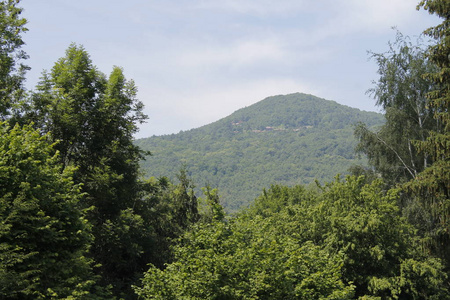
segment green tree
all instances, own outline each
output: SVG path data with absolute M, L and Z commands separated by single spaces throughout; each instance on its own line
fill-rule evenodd
M 187 169 L 183 167 L 177 176 L 179 183 L 173 191 L 173 197 L 174 203 L 173 210 L 174 220 L 180 227 L 183 231 L 189 227 L 192 224 L 198 221 L 199 217 L 198 206 L 198 201 L 195 195 L 194 190 L 194 185 L 191 179 L 189 179 Z
M 434 110 L 434 119 L 439 125 L 438 130 L 432 130 L 425 141 L 418 141 L 417 146 L 424 152 L 429 153 L 434 160 L 433 165 L 425 169 L 417 178 L 406 185 L 423 207 L 429 211 L 432 217 L 431 224 L 431 229 L 428 233 L 428 237 L 431 237 L 430 249 L 445 260 L 450 271 L 450 145 L 450 70 L 450 2 L 440 0 L 420 1 L 418 8 L 422 7 L 443 19 L 442 23 L 425 31 L 425 33 L 436 40 L 436 44 L 431 46 L 428 51 L 429 57 L 438 67 L 437 71 L 426 74 L 426 78 L 434 83 L 435 89 L 428 94 L 430 107 Z
M 348 177 L 345 181 L 338 179 L 318 189 L 274 186 L 263 193 L 249 209 L 238 214 L 233 218 L 196 225 L 180 239 L 180 243 L 174 247 L 175 260 L 163 270 L 151 266 L 139 287 L 134 288 L 143 299 L 357 299 L 446 299 L 449 295 L 445 285 L 446 276 L 439 259 L 426 257 L 419 249 L 414 228 L 403 219 L 397 204 L 398 190 L 383 191 L 383 184 L 378 180 L 370 184 L 364 184 L 364 178 Z
M 92 270 L 92 260 L 86 257 L 92 238 L 89 225 L 78 205 L 82 196 L 79 185 L 72 183 L 73 168 L 63 168 L 48 135 L 41 136 L 39 132 L 30 128 L 30 126 L 9 128 L 3 121 L 1 125 L 0 144 L 0 299 L 95 299 L 100 296 L 100 290 L 95 287 L 97 279 Z
M 21 17 L 22 8 L 17 7 L 19 0 L 8 0 L 0 2 L 0 116 L 1 120 L 10 119 L 20 111 L 19 106 L 20 101 L 23 100 L 24 92 L 23 84 L 25 72 L 29 68 L 21 62 L 28 57 L 21 47 L 25 44 L 20 35 L 28 30 L 24 27 L 27 20 Z
M 143 181 L 139 179 L 139 163 L 145 153 L 134 144 L 133 134 L 138 130 L 137 124 L 145 120 L 142 103 L 135 98 L 137 90 L 132 80 L 126 80 L 120 67 L 115 67 L 108 78 L 97 70 L 84 48 L 73 44 L 68 48 L 64 57 L 58 60 L 50 72 L 44 72 L 36 92 L 32 95 L 31 106 L 27 116 L 42 133 L 48 132 L 54 141 L 58 141 L 56 147 L 61 154 L 61 163 L 66 166 L 75 166 L 74 181 L 82 184 L 82 189 L 85 195 L 81 202 L 82 207 L 90 208 L 87 217 L 92 224 L 95 241 L 90 250 L 90 254 L 100 266 L 97 270 L 101 276 L 101 284 L 106 286 L 111 284 L 115 295 L 126 298 L 134 298 L 131 286 L 145 271 L 149 262 L 162 268 L 172 257 L 169 245 L 195 222 L 199 220 L 196 196 L 186 170 L 182 170 L 178 176 L 179 184 L 172 184 L 166 179 Z
M 82 183 L 82 189 L 86 195 L 82 202 L 83 207 L 92 207 L 87 217 L 93 225 L 95 242 L 90 251 L 93 258 L 101 265 L 99 269 L 103 279 L 103 284 L 113 284 L 117 293 L 128 293 L 130 284 L 138 277 L 146 263 L 146 243 L 151 233 L 146 228 L 146 220 L 141 219 L 145 212 L 139 210 L 149 208 L 140 203 L 142 184 L 138 179 L 139 173 L 139 162 L 142 157 L 140 149 L 133 144 L 133 134 L 138 130 L 137 123 L 145 121 L 146 117 L 142 112 L 143 104 L 135 98 L 137 90 L 132 80 L 126 80 L 120 67 L 114 67 L 109 77 L 99 72 L 92 62 L 87 52 L 83 47 L 73 44 L 66 50 L 66 55 L 57 61 L 50 72 L 44 72 L 42 79 L 32 97 L 31 106 L 28 117 L 42 132 L 50 134 L 54 141 L 58 141 L 56 148 L 61 154 L 61 163 L 66 166 L 75 166 L 74 179 L 76 183 Z
M 223 206 L 220 203 L 220 198 L 217 189 L 213 189 L 208 185 L 202 189 L 205 197 L 204 199 L 200 198 L 198 203 L 199 209 L 199 218 L 201 222 L 210 223 L 214 221 L 220 221 L 224 219 L 226 215 L 225 214 Z
M 186 174 L 182 171 L 179 177 L 183 180 L 176 184 L 172 183 L 165 176 L 157 179 L 153 177 L 143 183 L 143 190 L 141 198 L 136 204 L 147 207 L 140 210 L 145 212 L 142 219 L 147 220 L 146 229 L 152 231 L 152 238 L 146 247 L 146 252 L 149 256 L 141 267 L 146 268 L 149 262 L 161 269 L 165 268 L 165 264 L 169 263 L 173 261 L 173 253 L 170 247 L 175 244 L 179 237 L 189 230 L 194 223 L 201 219 L 204 222 L 209 221 L 209 215 L 198 212 L 197 203 L 197 199 L 193 193 L 193 184 Z M 219 207 L 213 207 L 220 211 Z
M 310 243 L 299 245 L 291 236 L 278 234 L 276 219 L 258 217 L 254 219 L 238 218 L 229 223 L 225 222 L 202 223 L 184 236 L 180 245 L 175 247 L 175 261 L 162 270 L 151 266 L 142 281 L 142 286 L 135 288 L 138 295 L 144 299 L 288 299 L 351 299 L 353 287 L 343 283 L 340 277 L 342 258 L 339 254 L 334 255 Z
M 382 180 L 376 180 L 369 184 L 365 184 L 365 178 L 347 177 L 345 181 L 339 179 L 322 187 L 317 203 L 311 210 L 307 219 L 310 223 L 303 224 L 305 237 L 336 251 L 342 251 L 345 255 L 343 274 L 345 281 L 352 282 L 356 287 L 356 295 L 380 297 L 384 299 L 419 299 L 425 297 L 432 299 L 442 299 L 449 296 L 445 286 L 446 276 L 439 260 L 428 257 L 422 253 L 418 237 L 415 233 L 415 229 L 402 216 L 401 211 L 397 204 L 400 191 L 396 189 L 385 190 Z
M 352 282 L 355 286 L 356 297 L 381 297 L 381 299 L 416 299 L 425 295 L 439 299 L 446 296 L 444 284 L 446 277 L 442 270 L 442 266 L 438 259 L 423 257 L 414 228 L 402 217 L 398 205 L 398 190 L 384 191 L 384 185 L 379 179 L 367 184 L 364 177 L 348 177 L 345 181 L 338 178 L 334 181 L 316 189 L 299 187 L 293 188 L 274 186 L 259 197 L 249 211 L 249 217 L 259 216 L 278 219 L 278 233 L 295 237 L 299 244 L 309 241 L 334 253 L 338 252 L 343 253 L 342 280 L 347 283 Z
M 436 66 L 426 57 L 426 47 L 420 44 L 420 39 L 416 44 L 412 44 L 409 39 L 397 32 L 396 42 L 390 44 L 389 52 L 383 53 L 372 53 L 372 57 L 376 60 L 380 77 L 373 88 L 368 91 L 376 100 L 376 104 L 382 108 L 385 112 L 386 123 L 375 132 L 369 130 L 366 125 L 360 124 L 356 127 L 355 134 L 359 140 L 356 150 L 367 155 L 369 162 L 382 177 L 391 184 L 407 181 L 416 177 L 418 173 L 424 170 L 433 161 L 428 152 L 419 152 L 414 144 L 415 140 L 425 141 L 428 136 L 430 130 L 437 130 L 438 124 L 433 118 L 434 109 L 429 106 L 426 96 L 433 88 L 433 84 L 428 78 L 424 78 L 425 74 L 436 70 Z

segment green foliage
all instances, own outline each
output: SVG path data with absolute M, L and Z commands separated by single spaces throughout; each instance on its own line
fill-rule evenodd
M 28 30 L 24 27 L 27 21 L 21 17 L 22 8 L 16 7 L 20 0 L 7 0 L 0 2 L 0 119 L 4 120 L 16 117 L 18 112 L 19 104 L 23 99 L 24 93 L 23 84 L 25 71 L 30 69 L 21 62 L 28 57 L 21 47 L 25 44 L 20 35 Z
M 433 110 L 429 107 L 426 94 L 433 89 L 431 80 L 424 78 L 424 74 L 435 71 L 436 67 L 426 56 L 426 48 L 419 39 L 416 44 L 412 44 L 408 38 L 397 33 L 396 41 L 389 44 L 389 51 L 385 53 L 372 53 L 372 57 L 376 60 L 380 77 L 373 88 L 369 90 L 376 100 L 376 104 L 385 110 L 386 123 L 375 132 L 370 131 L 365 124 L 359 124 L 355 130 L 355 134 L 359 140 L 357 150 L 367 155 L 369 162 L 382 177 L 391 184 L 410 180 L 432 163 L 432 160 L 427 152 L 418 152 L 414 144 L 415 139 L 424 141 L 428 136 L 430 130 L 435 130 L 438 125 L 433 118 Z
M 443 299 L 450 296 L 445 288 L 446 276 L 438 259 L 423 257 L 419 249 L 414 228 L 406 222 L 396 204 L 398 197 L 398 190 L 383 191 L 383 184 L 380 180 L 364 185 L 364 178 L 349 177 L 344 181 L 338 179 L 318 189 L 311 189 L 298 186 L 290 188 L 277 185 L 264 192 L 249 209 L 240 213 L 230 220 L 199 225 L 186 234 L 175 249 L 175 261 L 162 271 L 151 266 L 140 286 L 134 289 L 143 299 L 357 299 Z
M 364 164 L 364 160 L 358 159 L 354 152 L 356 141 L 353 135 L 352 124 L 364 120 L 371 125 L 382 124 L 381 114 L 363 112 L 309 95 L 299 94 L 270 97 L 249 107 L 237 111 L 228 117 L 206 126 L 177 134 L 137 140 L 136 144 L 142 148 L 151 151 L 153 155 L 140 163 L 143 171 L 152 176 L 166 176 L 175 174 L 182 165 L 186 165 L 191 173 L 192 179 L 199 185 L 210 185 L 219 189 L 221 202 L 228 211 L 236 211 L 242 206 L 246 206 L 265 188 L 269 188 L 271 184 L 278 183 L 288 185 L 307 184 L 316 180 L 331 180 L 336 173 L 345 172 L 352 164 Z M 196 194 L 201 196 L 201 191 L 197 190 Z
M 376 181 L 369 185 L 365 185 L 363 178 L 348 178 L 345 182 L 337 181 L 325 187 L 319 203 L 316 208 L 314 223 L 310 225 L 314 230 L 310 233 L 312 238 L 333 249 L 344 251 L 346 255 L 344 270 L 344 277 L 355 284 L 357 295 L 368 295 L 379 296 L 384 299 L 399 297 L 410 298 L 419 297 L 422 293 L 442 296 L 445 276 L 440 265 L 435 265 L 435 260 L 423 258 L 418 250 L 418 244 L 414 234 L 414 229 L 402 217 L 399 209 L 396 204 L 398 197 L 396 189 L 383 192 L 383 186 L 380 181 Z M 435 270 L 440 283 L 437 287 L 433 285 L 428 285 L 418 292 L 410 291 L 408 285 L 422 284 L 422 282 L 409 282 L 406 276 L 411 276 L 402 269 L 406 260 L 427 266 L 439 266 Z M 382 287 L 378 285 L 380 281 L 385 282 Z
M 379 114 L 363 112 L 305 94 L 271 97 L 207 126 L 175 135 L 145 139 L 133 143 L 138 124 L 146 119 L 133 81 L 126 79 L 121 68 L 115 66 L 108 77 L 96 69 L 84 48 L 73 43 L 43 78 L 25 106 L 23 83 L 26 66 L 21 62 L 28 57 L 21 49 L 26 20 L 20 18 L 19 0 L 0 1 L 0 116 L 11 124 L 18 121 L 31 123 L 22 127 L 1 123 L 0 148 L 0 298 L 19 299 L 98 299 L 102 298 L 189 299 L 449 299 L 448 277 L 438 255 L 450 266 L 449 135 L 450 130 L 449 105 L 449 3 L 441 0 L 423 1 L 418 5 L 444 18 L 444 23 L 426 31 L 438 41 L 426 51 L 419 45 L 413 45 L 400 35 L 387 53 L 373 55 L 379 66 L 380 80 L 372 91 L 379 105 L 385 110 L 386 124 L 373 133 L 374 126 L 383 124 Z M 360 150 L 367 155 L 375 170 L 353 167 L 351 172 L 371 177 L 349 177 L 321 185 L 301 186 L 317 179 L 323 181 L 355 164 L 365 163 L 353 154 L 352 125 L 363 120 L 369 125 L 357 128 Z M 146 181 L 139 181 L 139 164 L 144 155 L 139 146 L 151 150 L 155 155 L 142 164 L 153 177 Z M 250 207 L 232 217 L 226 217 L 221 201 L 232 211 L 247 203 L 262 189 L 262 193 Z M 404 210 L 420 231 L 407 222 L 398 206 L 400 193 L 408 204 Z M 375 172 L 380 172 L 390 184 L 415 179 L 396 189 L 388 189 Z M 209 184 L 203 190 L 204 198 L 198 198 L 193 181 Z M 162 176 L 175 173 L 183 165 L 175 183 Z M 220 188 L 222 198 L 210 185 Z
M 428 234 L 431 239 L 430 248 L 433 252 L 446 260 L 447 267 L 450 269 L 450 148 L 450 94 L 449 90 L 450 84 L 450 63 L 449 59 L 450 47 L 448 41 L 450 37 L 450 5 L 448 1 L 436 0 L 421 1 L 418 7 L 422 7 L 431 13 L 435 14 L 443 19 L 442 23 L 425 31 L 426 34 L 435 39 L 437 43 L 429 48 L 429 57 L 438 67 L 437 71 L 426 74 L 426 77 L 434 83 L 435 89 L 428 94 L 430 107 L 434 110 L 434 119 L 439 125 L 438 129 L 433 130 L 425 141 L 418 141 L 416 144 L 421 151 L 428 153 L 435 160 L 434 164 L 423 171 L 415 180 L 408 183 L 406 187 L 429 212 L 431 216 L 432 227 Z
M 92 261 L 86 257 L 92 238 L 89 225 L 78 205 L 82 196 L 79 185 L 75 185 L 72 180 L 73 168 L 62 168 L 58 155 L 54 155 L 54 145 L 49 144 L 49 135 L 42 136 L 28 126 L 11 128 L 1 122 L 0 150 L 0 299 L 94 299 L 96 279 L 91 269 Z
M 275 225 L 272 219 L 256 218 L 252 220 L 236 219 L 229 224 L 221 222 L 199 226 L 183 237 L 183 245 L 175 248 L 176 260 L 163 271 L 150 267 L 143 280 L 143 286 L 134 288 L 143 299 L 351 299 L 353 286 L 344 284 L 340 278 L 342 259 L 341 255 L 332 255 L 309 242 L 299 246 L 295 240 L 286 235 L 281 236 L 270 230 Z
M 167 178 L 163 177 L 157 179 L 153 177 L 144 183 L 140 201 L 135 203 L 141 207 L 137 209 L 144 212 L 142 216 L 146 223 L 145 229 L 151 234 L 151 238 L 147 240 L 147 244 L 145 253 L 149 256 L 141 266 L 144 270 L 149 262 L 159 268 L 163 268 L 165 264 L 173 261 L 173 254 L 170 248 L 179 237 L 183 234 L 196 222 L 201 219 L 205 219 L 198 210 L 197 203 L 197 198 L 193 195 L 192 184 L 188 178 L 186 177 L 177 184 L 171 183 Z M 179 177 L 183 177 L 182 172 Z
M 414 229 L 401 216 L 400 210 L 396 205 L 398 198 L 396 190 L 383 191 L 384 185 L 379 180 L 369 184 L 364 184 L 365 178 L 350 177 L 344 182 L 338 179 L 333 183 L 325 185 L 322 192 L 316 197 L 312 197 L 311 191 L 305 194 L 295 210 L 287 207 L 288 214 L 283 216 L 283 220 L 289 220 L 288 216 L 296 212 L 292 218 L 300 225 L 287 221 L 285 226 L 294 230 L 291 234 L 296 234 L 303 240 L 312 240 L 332 251 L 342 251 L 345 255 L 343 274 L 346 282 L 352 282 L 356 287 L 356 296 L 371 295 L 386 299 L 399 297 L 408 299 L 421 298 L 423 294 L 434 295 L 438 298 L 445 296 L 445 275 L 440 264 L 435 259 L 423 257 Z M 405 264 L 417 264 L 417 268 L 406 269 L 412 274 L 406 273 Z M 421 286 L 422 290 L 411 290 L 409 286 Z M 428 273 L 427 268 L 434 269 Z M 413 282 L 410 277 L 418 280 Z M 439 284 L 433 284 L 437 280 Z M 384 285 L 379 284 L 384 281 Z
M 225 219 L 225 214 L 223 206 L 219 203 L 220 201 L 217 189 L 213 189 L 209 186 L 202 188 L 202 190 L 205 196 L 205 199 L 199 198 L 199 213 L 201 221 L 209 223 L 216 221 L 221 221 Z
M 149 228 L 149 220 L 143 219 L 149 206 L 137 204 L 140 200 L 143 189 L 139 179 L 139 160 L 143 157 L 140 149 L 133 144 L 133 134 L 138 130 L 137 123 L 144 121 L 146 117 L 142 112 L 142 103 L 135 98 L 137 90 L 133 81 L 127 81 L 121 68 L 115 66 L 108 78 L 96 69 L 84 47 L 73 44 L 66 50 L 66 55 L 57 61 L 49 73 L 45 72 L 31 100 L 31 108 L 26 115 L 42 133 L 49 133 L 54 141 L 58 141 L 56 148 L 61 154 L 61 163 L 66 166 L 75 166 L 74 179 L 76 183 L 82 183 L 82 189 L 86 195 L 81 202 L 83 207 L 92 207 L 87 216 L 93 227 L 95 242 L 89 253 L 100 265 L 98 269 L 104 285 L 112 284 L 116 294 L 124 293 L 125 297 L 130 293 L 129 286 L 140 275 L 150 256 L 147 252 L 152 250 L 148 245 L 154 235 Z
M 447 1 L 423 1 L 418 5 L 444 18 L 444 23 L 427 30 L 426 34 L 436 39 L 437 43 L 430 46 L 413 45 L 402 36 L 398 35 L 396 43 L 390 47 L 390 51 L 385 54 L 373 54 L 379 66 L 380 79 L 372 91 L 379 105 L 386 111 L 386 124 L 377 132 L 371 132 L 362 124 L 354 130 L 360 141 L 358 149 L 367 155 L 371 164 L 391 185 L 399 183 L 403 184 L 403 197 L 402 202 L 405 216 L 418 228 L 428 252 L 444 259 L 449 269 L 450 245 L 450 193 L 450 173 L 449 144 L 450 121 L 448 109 L 450 105 L 448 90 L 449 80 L 446 74 L 450 67 L 448 58 L 450 51 L 447 45 L 449 23 L 448 18 L 449 7 Z
M 179 182 L 178 186 L 174 189 L 173 194 L 173 199 L 175 203 L 173 214 L 175 217 L 175 221 L 183 228 L 187 228 L 191 224 L 196 222 L 199 218 L 198 207 L 198 203 L 197 198 L 194 193 L 194 186 L 192 182 L 188 177 L 186 169 L 182 168 L 177 176 Z
M 133 135 L 138 129 L 136 123 L 142 122 L 147 118 L 142 113 L 142 103 L 135 98 L 137 90 L 133 81 L 126 81 L 121 68 L 114 67 L 108 79 L 104 74 L 100 73 L 92 63 L 88 54 L 83 47 L 73 44 L 67 49 L 65 57 L 59 59 L 55 64 L 50 73 L 44 72 L 36 91 L 32 98 L 32 107 L 28 117 L 37 124 L 36 126 L 45 132 L 51 132 L 54 139 L 59 140 L 58 149 L 61 153 L 64 163 L 71 163 L 76 161 L 80 168 L 79 173 L 89 179 L 86 173 L 92 173 L 92 177 L 101 176 L 101 169 L 110 168 L 127 168 L 136 169 L 134 165 L 128 166 L 124 162 L 125 158 L 134 159 L 139 158 L 139 149 L 132 144 Z

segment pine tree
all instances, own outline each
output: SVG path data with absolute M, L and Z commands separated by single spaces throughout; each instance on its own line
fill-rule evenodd
M 435 14 L 443 19 L 442 23 L 425 31 L 426 34 L 435 39 L 437 43 L 429 48 L 429 57 L 438 67 L 438 71 L 426 75 L 435 85 L 435 89 L 428 94 L 430 107 L 434 109 L 434 118 L 439 124 L 439 130 L 431 131 L 426 141 L 416 143 L 419 149 L 430 154 L 434 160 L 433 165 L 427 168 L 412 181 L 405 186 L 411 190 L 424 208 L 429 210 L 432 216 L 431 229 L 427 236 L 431 238 L 429 245 L 431 250 L 445 260 L 450 269 L 450 114 L 449 110 L 450 104 L 450 2 L 446 0 L 420 1 L 418 8 L 422 7 L 431 13 Z

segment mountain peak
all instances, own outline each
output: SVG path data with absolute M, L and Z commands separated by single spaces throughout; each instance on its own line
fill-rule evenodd
M 271 96 L 254 104 L 244 108 L 239 109 L 229 116 L 217 122 L 221 126 L 225 126 L 224 122 L 228 122 L 233 126 L 239 126 L 249 130 L 266 130 L 270 128 L 296 129 L 308 127 L 323 127 L 342 128 L 353 124 L 360 121 L 366 122 L 370 126 L 379 123 L 380 115 L 376 113 L 359 111 L 359 109 L 353 108 L 339 104 L 335 101 L 327 100 L 312 95 L 301 93 L 294 93 L 294 94 Z
M 356 143 L 353 133 L 353 125 L 361 120 L 369 126 L 384 123 L 383 115 L 371 112 L 366 112 L 307 94 L 295 93 L 295 94 L 272 96 L 252 105 L 238 110 L 227 117 L 205 126 L 176 134 L 137 140 L 137 144 L 143 149 L 151 151 L 153 155 L 142 162 L 142 169 L 150 176 L 166 176 L 174 178 L 182 166 L 187 166 L 197 187 L 210 184 L 214 188 L 218 188 L 222 204 L 230 211 L 236 210 L 242 205 L 247 205 L 264 189 L 275 183 L 287 185 L 308 184 L 316 179 L 322 181 L 331 181 L 336 173 L 346 173 L 349 167 L 356 164 L 364 164 L 365 160 L 355 155 L 354 150 Z

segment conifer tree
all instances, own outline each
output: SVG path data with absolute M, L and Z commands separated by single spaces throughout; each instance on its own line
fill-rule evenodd
M 427 140 L 416 142 L 419 149 L 430 154 L 434 160 L 433 165 L 427 168 L 412 181 L 406 185 L 414 194 L 424 208 L 432 212 L 431 229 L 428 235 L 431 239 L 430 249 L 445 260 L 450 269 L 450 114 L 449 110 L 450 104 L 450 2 L 446 0 L 424 0 L 419 3 L 418 8 L 422 7 L 430 13 L 438 16 L 443 19 L 442 23 L 425 31 L 426 34 L 435 39 L 437 43 L 429 48 L 429 57 L 438 67 L 437 71 L 426 75 L 435 85 L 435 89 L 428 94 L 429 104 L 434 110 L 434 117 L 439 126 L 439 130 L 431 131 Z

